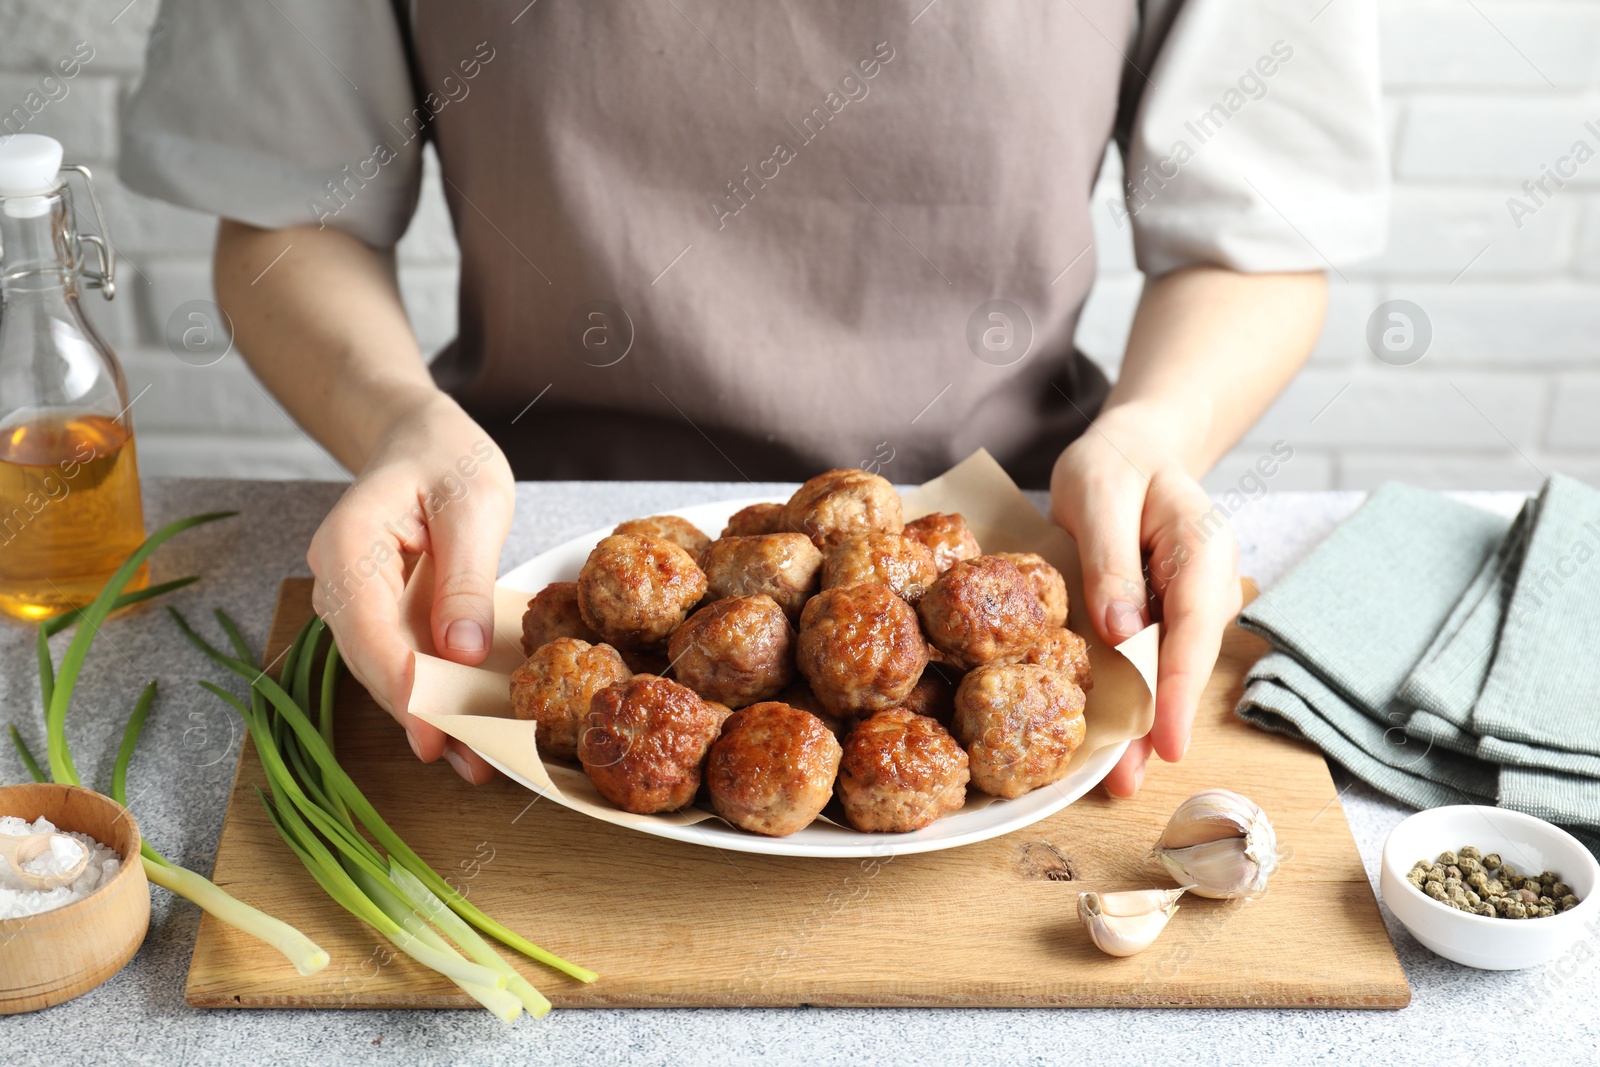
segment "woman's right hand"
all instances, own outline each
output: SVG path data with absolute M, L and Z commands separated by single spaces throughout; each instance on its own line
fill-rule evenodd
M 506 459 L 490 437 L 451 398 L 435 390 L 393 416 L 363 470 L 318 528 L 306 556 L 316 580 L 313 605 L 330 626 L 347 667 L 406 731 L 411 747 L 425 763 L 444 757 L 469 783 L 484 784 L 495 771 L 469 748 L 409 714 L 407 709 L 414 676 L 414 657 L 401 631 L 401 595 L 420 555 L 432 556 L 434 585 L 430 624 L 434 646 L 439 656 L 471 666 L 485 661 L 494 633 L 492 597 L 500 551 L 511 523 L 515 481 Z

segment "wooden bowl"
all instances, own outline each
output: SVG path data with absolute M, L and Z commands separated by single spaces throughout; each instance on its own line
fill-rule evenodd
M 17 816 L 31 821 L 43 816 L 60 829 L 86 834 L 116 850 L 123 862 L 114 878 L 87 897 L 57 909 L 31 916 L 0 921 L 0 1015 L 33 1011 L 68 1001 L 102 984 L 121 969 L 139 949 L 149 926 L 150 903 L 148 883 L 140 857 L 141 837 L 136 821 L 125 808 L 103 795 L 84 788 L 54 784 L 31 784 L 0 787 L 0 816 Z

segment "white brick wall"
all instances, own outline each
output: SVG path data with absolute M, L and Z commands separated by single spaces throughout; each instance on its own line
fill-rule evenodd
M 1386 112 L 1397 188 L 1390 251 L 1372 263 L 1346 269 L 1332 284 L 1328 322 L 1309 367 L 1210 479 L 1216 490 L 1233 484 L 1275 440 L 1287 440 L 1296 453 L 1271 479 L 1273 489 L 1367 488 L 1393 476 L 1432 486 L 1523 489 L 1554 469 L 1600 481 L 1600 167 L 1597 157 L 1517 228 L 1505 204 L 1583 137 L 1600 150 L 1585 121 L 1600 123 L 1600 0 L 1381 0 Z M 208 297 L 213 220 L 135 196 L 115 182 L 116 106 L 137 77 L 156 0 L 0 0 L 0 115 L 11 109 L 77 40 L 90 40 L 96 53 L 62 100 L 50 104 L 28 128 L 62 138 L 72 158 L 94 164 L 123 262 L 121 295 L 109 306 L 90 293 L 85 306 L 124 359 L 137 401 L 142 463 L 146 473 L 332 478 L 340 472 L 252 382 L 235 352 L 212 367 L 192 367 L 175 358 L 162 340 L 167 318 L 184 300 Z M 402 293 L 425 350 L 435 349 L 454 334 L 457 255 L 431 157 L 420 211 L 400 248 Z M 1079 329 L 1079 345 L 1114 372 L 1141 287 L 1127 238 L 1103 208 L 1120 180 L 1113 162 L 1094 195 L 1100 276 Z M 1399 297 L 1420 305 L 1433 325 L 1432 347 L 1421 361 L 1405 368 L 1383 364 L 1366 348 L 1366 320 L 1381 302 Z

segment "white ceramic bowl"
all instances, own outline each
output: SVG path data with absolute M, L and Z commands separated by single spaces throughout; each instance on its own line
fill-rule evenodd
M 1405 819 L 1387 836 L 1383 851 L 1380 884 L 1383 901 L 1417 940 L 1436 954 L 1471 967 L 1494 970 L 1524 969 L 1556 960 L 1588 936 L 1600 938 L 1600 928 L 1590 931 L 1600 913 L 1600 864 L 1578 840 L 1560 828 L 1530 815 L 1488 806 L 1459 805 L 1423 810 Z M 1554 870 L 1582 901 L 1574 909 L 1545 918 L 1518 920 L 1491 918 L 1460 911 L 1434 900 L 1405 880 L 1414 862 L 1471 844 L 1488 853 L 1497 852 L 1521 874 Z

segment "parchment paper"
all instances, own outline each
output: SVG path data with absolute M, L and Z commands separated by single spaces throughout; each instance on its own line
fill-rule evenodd
M 1114 648 L 1102 644 L 1085 612 L 1081 571 L 1076 544 L 1066 532 L 1040 514 L 987 452 L 980 450 L 941 476 L 903 495 L 907 520 L 933 512 L 961 512 L 985 551 L 1031 551 L 1042 555 L 1061 571 L 1067 583 L 1070 607 L 1069 628 L 1086 638 L 1094 683 L 1085 700 L 1086 738 L 1071 762 L 1073 770 L 1099 748 L 1145 735 L 1153 722 L 1159 625 L 1153 624 Z M 521 621 L 530 593 L 497 587 L 495 593 L 495 644 L 483 667 L 467 667 L 433 656 L 427 610 L 433 582 L 431 569 L 424 558 L 408 583 L 405 630 L 417 657 L 409 712 L 465 743 L 505 771 L 521 777 L 557 802 L 607 822 L 628 826 L 661 821 L 687 825 L 718 817 L 713 812 L 693 806 L 674 813 L 641 816 L 619 810 L 601 796 L 581 769 L 539 758 L 533 721 L 513 719 L 509 700 L 510 672 L 521 663 Z M 971 789 L 965 814 L 995 801 Z

